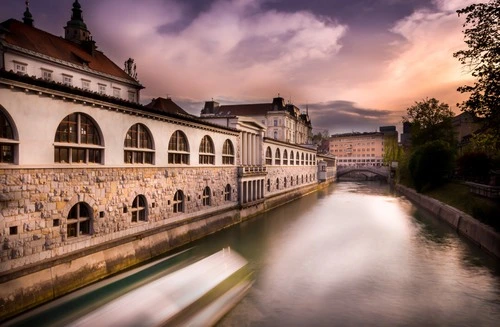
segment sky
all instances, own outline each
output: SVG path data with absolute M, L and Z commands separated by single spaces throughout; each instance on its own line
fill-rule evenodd
M 162 0 L 80 0 L 84 20 L 99 49 L 121 67 L 129 57 L 135 59 L 139 81 L 146 87 L 141 92 L 141 102 L 148 103 L 152 98 L 168 96 L 188 112 L 199 115 L 205 101 L 214 100 L 222 104 L 271 102 L 278 94 L 310 115 L 315 134 L 326 130 L 329 134 L 376 131 L 379 126 L 394 125 L 402 132 L 401 121 L 407 107 L 432 96 L 449 105 L 456 114 L 461 113 L 456 105 L 468 97 L 456 91 L 457 87 L 472 82 L 471 75 L 453 56 L 454 52 L 466 48 L 462 31 L 463 17 L 458 17 L 456 10 L 478 1 L 472 0 Z M 29 5 L 36 27 L 62 37 L 74 0 L 30 0 Z M 21 21 L 25 6 L 25 0 L 0 0 L 0 22 L 14 17 Z

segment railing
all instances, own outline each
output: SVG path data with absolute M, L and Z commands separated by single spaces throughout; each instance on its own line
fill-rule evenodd
M 267 167 L 263 165 L 253 165 L 249 166 L 244 166 L 238 167 L 238 170 L 239 174 L 256 173 L 266 173 L 267 171 Z
M 465 183 L 469 188 L 469 192 L 482 196 L 489 198 L 495 199 L 499 199 L 500 197 L 500 187 L 498 186 L 493 186 L 482 184 L 475 183 L 471 182 L 465 182 Z

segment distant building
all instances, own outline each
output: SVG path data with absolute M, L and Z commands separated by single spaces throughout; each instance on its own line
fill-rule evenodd
M 480 120 L 469 113 L 464 112 L 452 118 L 452 125 L 456 140 L 459 148 L 463 148 L 467 144 L 470 142 L 470 139 L 476 131 L 477 131 L 481 128 L 481 124 Z M 405 148 L 409 148 L 411 145 L 411 135 L 412 123 L 408 122 L 403 122 L 403 132 L 401 135 L 401 143 Z
M 411 132 L 412 124 L 409 122 L 403 122 L 403 133 L 401 133 L 401 137 L 400 139 L 401 143 L 404 148 L 409 148 L 411 145 Z
M 383 166 L 384 147 L 384 143 L 387 142 L 387 138 L 397 138 L 397 131 L 395 126 L 385 126 L 380 128 L 380 132 L 365 132 L 363 133 L 357 132 L 331 135 L 329 143 L 329 152 L 337 157 L 337 166 Z
M 475 132 L 481 128 L 481 124 L 479 120 L 471 114 L 467 112 L 464 112 L 452 118 L 452 124 L 454 131 L 456 139 L 458 143 L 459 148 L 462 148 L 469 143 L 471 138 Z
M 275 97 L 272 103 L 244 104 L 228 105 L 221 105 L 215 101 L 207 101 L 204 107 L 201 111 L 201 118 L 217 117 L 216 118 L 239 116 L 244 116 L 252 118 L 266 127 L 265 136 L 283 142 L 295 144 L 310 144 L 312 140 L 312 124 L 307 112 L 302 114 L 300 109 L 292 104 L 285 104 L 285 100 L 281 97 Z

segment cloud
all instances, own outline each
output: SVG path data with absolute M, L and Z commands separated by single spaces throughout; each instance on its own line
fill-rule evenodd
M 310 117 L 314 123 L 314 129 L 318 131 L 327 130 L 333 134 L 348 132 L 378 131 L 379 126 L 392 125 L 399 125 L 404 112 L 400 111 L 386 110 L 359 107 L 355 102 L 343 100 L 337 100 L 335 101 L 321 102 L 308 105 Z
M 109 50 L 113 56 L 133 57 L 137 63 L 139 78 L 148 88 L 142 92 L 147 97 L 168 94 L 201 99 L 206 99 L 238 95 L 247 99 L 256 98 L 300 88 L 304 81 L 289 77 L 299 74 L 313 62 L 326 61 L 336 55 L 341 47 L 340 41 L 347 27 L 327 18 L 317 16 L 307 11 L 288 13 L 263 8 L 263 1 L 247 0 L 219 0 L 194 17 L 187 17 L 186 9 L 181 2 L 150 1 L 146 7 L 132 0 L 126 0 L 122 10 L 109 16 L 109 11 L 117 5 L 109 2 L 100 2 L 93 10 L 92 24 L 102 31 L 107 30 L 109 34 L 104 35 L 104 44 L 109 43 Z M 122 35 L 120 39 L 116 38 L 116 32 Z
M 464 96 L 455 91 L 458 86 L 470 81 L 471 77 L 469 73 L 465 71 L 457 60 L 453 57 L 453 53 L 464 47 L 461 25 L 462 21 L 455 12 L 425 8 L 413 12 L 412 14 L 397 21 L 390 31 L 399 36 L 399 40 L 393 42 L 392 47 L 398 51 L 393 58 L 385 63 L 385 69 L 380 78 L 363 86 L 371 91 L 364 97 L 362 104 L 370 103 L 378 108 L 384 105 L 390 109 L 401 109 L 410 105 L 415 101 L 427 97 L 435 97 L 452 105 L 462 100 Z

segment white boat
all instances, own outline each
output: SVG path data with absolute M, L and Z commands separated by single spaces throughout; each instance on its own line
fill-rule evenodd
M 71 323 L 70 326 L 160 326 L 164 325 L 173 326 L 209 326 L 214 324 L 224 316 L 246 293 L 252 285 L 251 273 L 248 269 L 246 260 L 230 248 L 226 248 L 218 252 L 172 273 L 162 277 L 121 296 Z

